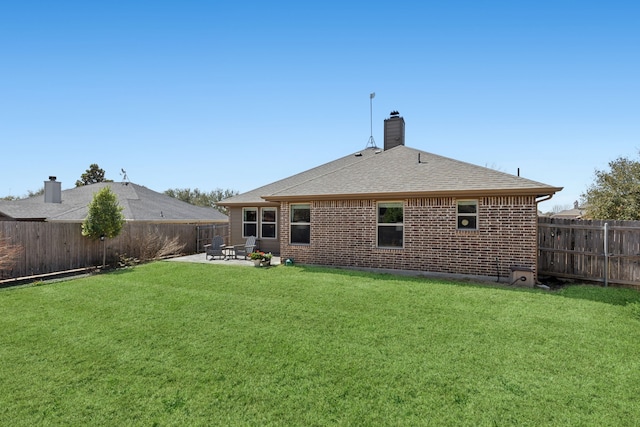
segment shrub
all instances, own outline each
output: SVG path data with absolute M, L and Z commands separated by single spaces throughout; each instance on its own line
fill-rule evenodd
M 178 236 L 171 238 L 165 236 L 153 234 L 147 234 L 138 242 L 139 254 L 140 260 L 145 261 L 160 259 L 172 255 L 178 255 L 183 251 L 186 245 L 179 242 Z

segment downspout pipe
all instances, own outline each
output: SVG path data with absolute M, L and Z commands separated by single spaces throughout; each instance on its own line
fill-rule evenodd
M 536 200 L 536 205 L 542 202 L 544 202 L 550 200 L 553 196 L 553 194 L 549 195 L 548 195 L 538 200 Z

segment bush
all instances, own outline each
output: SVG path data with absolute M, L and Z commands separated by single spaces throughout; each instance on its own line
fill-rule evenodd
M 179 239 L 177 235 L 171 239 L 167 236 L 147 234 L 138 243 L 139 251 L 139 257 L 141 261 L 147 261 L 159 259 L 172 255 L 178 255 L 183 251 L 186 245 L 179 243 Z

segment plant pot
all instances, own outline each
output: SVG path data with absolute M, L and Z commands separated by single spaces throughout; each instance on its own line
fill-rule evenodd
M 254 264 L 255 267 L 259 267 L 261 266 L 261 262 L 263 261 L 259 260 L 252 260 Z
M 271 262 L 271 260 L 263 260 L 260 262 L 261 266 L 270 266 Z

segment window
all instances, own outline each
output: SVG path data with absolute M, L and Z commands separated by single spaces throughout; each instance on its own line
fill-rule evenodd
M 403 247 L 403 206 L 402 202 L 386 202 L 382 203 L 378 203 L 377 210 L 377 233 L 378 231 L 377 243 L 378 247 Z
M 474 200 L 470 201 L 457 201 L 457 229 L 462 230 L 477 230 L 477 222 L 478 216 L 477 201 Z
M 310 244 L 310 204 L 295 204 L 291 206 L 291 220 L 290 242 L 293 244 Z
M 243 237 L 253 236 L 257 237 L 257 208 L 243 208 Z
M 276 238 L 276 212 L 276 208 L 261 208 L 261 238 Z

